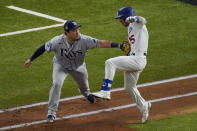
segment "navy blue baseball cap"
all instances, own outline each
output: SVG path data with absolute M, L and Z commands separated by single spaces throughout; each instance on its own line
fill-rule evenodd
M 76 21 L 72 20 L 67 20 L 64 25 L 64 31 L 74 30 L 80 27 L 81 27 L 81 25 L 77 25 Z

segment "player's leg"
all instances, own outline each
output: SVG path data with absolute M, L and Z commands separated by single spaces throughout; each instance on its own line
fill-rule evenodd
M 94 96 L 108 100 L 110 100 L 111 99 L 110 94 L 110 87 L 111 89 L 113 79 L 115 75 L 116 69 L 115 65 L 114 65 L 112 60 L 110 59 L 109 59 L 105 61 L 105 77 L 102 84 L 101 89 L 102 90 L 96 93 L 93 93 Z
M 137 81 L 138 81 L 139 74 L 138 70 L 137 72 L 133 72 L 128 71 L 124 72 L 124 87 L 125 89 L 130 95 L 133 99 L 140 111 L 143 111 L 141 110 L 145 109 L 146 105 L 146 102 L 142 97 L 136 86 Z
M 53 122 L 52 118 L 53 119 L 55 119 L 57 110 L 58 108 L 59 100 L 60 98 L 61 90 L 65 77 L 66 79 L 67 73 L 65 73 L 65 70 L 61 67 L 62 66 L 56 63 L 53 63 L 53 72 L 52 76 L 53 80 L 52 88 L 50 89 L 49 98 L 48 109 L 48 113 L 47 120 L 51 122 Z
M 142 96 L 141 95 L 136 86 L 139 76 L 139 71 L 134 72 L 126 71 L 124 74 L 124 85 L 125 89 L 130 95 L 133 99 L 136 104 L 138 109 L 139 109 L 142 114 L 142 123 L 146 122 L 147 118 L 148 120 L 149 111 L 150 105 L 151 107 L 150 103 L 146 102 Z
M 86 68 L 86 64 L 84 62 L 82 65 L 78 67 L 76 71 L 72 71 L 68 73 L 74 78 L 74 79 L 78 85 L 78 88 L 81 94 L 87 98 L 91 103 L 94 103 L 95 101 L 95 99 L 90 93 L 89 85 L 88 80 L 88 73 Z
M 136 61 L 136 57 L 132 56 L 118 56 L 120 57 L 111 58 L 107 60 L 106 59 L 105 66 L 105 78 L 102 85 L 101 90 L 100 92 L 94 93 L 93 94 L 94 96 L 105 99 L 109 100 L 111 99 L 110 96 L 110 91 L 112 84 L 113 79 L 115 75 L 116 70 L 126 71 L 130 70 L 131 71 L 135 71 L 140 70 L 139 65 Z

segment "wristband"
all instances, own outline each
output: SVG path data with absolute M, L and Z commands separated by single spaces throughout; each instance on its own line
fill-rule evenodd
M 111 44 L 111 48 L 118 48 L 118 44 L 113 42 Z
M 138 17 L 136 17 L 136 22 L 139 23 L 140 22 L 140 18 Z

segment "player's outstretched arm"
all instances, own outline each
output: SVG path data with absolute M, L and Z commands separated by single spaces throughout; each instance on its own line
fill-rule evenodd
M 99 40 L 98 42 L 99 46 L 97 47 L 102 48 L 119 48 L 119 44 L 105 40 Z
M 31 58 L 26 61 L 24 65 L 26 68 L 30 68 L 28 67 L 33 63 L 31 62 L 45 52 L 45 44 L 43 45 L 35 51 L 33 55 L 32 54 Z
M 138 16 L 129 16 L 131 17 L 127 17 L 125 21 L 128 23 L 132 23 L 135 22 L 139 23 L 146 24 L 146 19 L 144 17 Z

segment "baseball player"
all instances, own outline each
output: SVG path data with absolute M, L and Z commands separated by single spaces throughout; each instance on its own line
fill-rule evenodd
M 87 50 L 90 49 L 99 47 L 100 48 L 115 48 L 119 47 L 119 44 L 104 40 L 99 40 L 95 38 L 81 34 L 80 35 L 79 28 L 82 25 L 78 25 L 74 20 L 69 20 L 65 22 L 64 27 L 64 33 L 51 39 L 35 51 L 35 52 L 31 57 L 31 58 L 26 61 L 24 66 L 27 68 L 33 63 L 31 62 L 46 51 L 49 52 L 54 51 L 55 55 L 53 59 L 53 72 L 52 76 L 53 80 L 52 87 L 49 94 L 48 113 L 46 120 L 50 122 L 52 122 L 55 120 L 58 107 L 61 90 L 64 81 L 68 74 L 70 74 L 74 79 L 77 82 L 80 93 L 87 98 L 87 99 L 90 103 L 94 103 L 95 102 L 95 98 L 92 94 L 91 96 L 89 87 L 88 78 L 88 73 L 86 67 L 86 65 L 84 61 Z
M 126 56 L 121 56 L 113 58 L 106 60 L 105 65 L 105 78 L 102 85 L 101 89 L 102 90 L 97 93 L 93 93 L 94 96 L 109 100 L 111 99 L 110 96 L 110 90 L 115 73 L 116 70 L 119 70 L 124 71 L 124 87 L 127 92 L 131 95 L 138 108 L 142 114 L 142 123 L 144 123 L 147 121 L 149 114 L 149 110 L 151 106 L 151 102 L 146 102 L 142 97 L 136 86 L 139 76 L 140 72 L 145 68 L 146 64 L 146 59 L 148 44 L 148 32 L 146 26 L 146 19 L 140 16 L 136 16 L 134 9 L 132 7 L 126 6 L 127 7 L 120 8 L 118 11 L 118 15 L 115 19 L 119 19 L 123 26 L 128 27 L 128 42 L 130 43 L 124 42 L 120 44 L 120 48 L 125 52 Z

